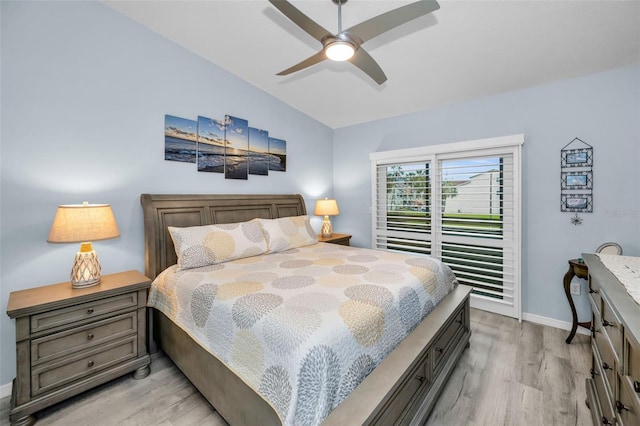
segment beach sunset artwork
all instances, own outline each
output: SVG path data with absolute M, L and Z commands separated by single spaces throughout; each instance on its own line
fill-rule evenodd
M 248 159 L 249 145 L 249 128 L 247 120 L 232 116 L 227 115 L 225 118 L 225 137 L 226 147 L 224 163 L 225 179 L 239 179 L 248 180 L 248 167 L 249 163 Z
M 256 175 L 268 175 L 269 167 L 269 160 L 270 156 L 269 151 L 269 142 L 268 131 L 249 127 L 249 174 Z
M 183 162 L 196 163 L 197 147 L 197 139 L 196 137 L 197 125 L 196 121 L 170 115 L 165 115 L 165 160 Z
M 197 171 L 206 172 L 223 173 L 225 169 L 225 132 L 226 126 L 224 121 L 217 120 L 199 116 L 197 122 Z
M 269 171 L 286 171 L 286 141 L 284 140 L 273 138 L 269 138 L 269 152 L 270 156 L 269 165 Z

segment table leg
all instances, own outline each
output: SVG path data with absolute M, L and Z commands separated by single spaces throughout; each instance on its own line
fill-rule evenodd
M 570 344 L 576 333 L 578 324 L 576 308 L 570 291 L 570 286 L 572 279 L 575 275 L 573 269 L 571 265 L 569 265 L 569 270 L 565 273 L 563 281 L 565 294 L 569 303 L 571 309 L 572 315 L 572 327 L 569 335 L 566 340 L 566 344 Z

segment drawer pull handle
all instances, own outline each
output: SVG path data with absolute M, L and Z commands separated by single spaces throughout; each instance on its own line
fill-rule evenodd
M 600 374 L 594 369 L 591 369 L 590 372 L 592 376 L 592 378 Z
M 87 335 L 87 339 L 90 340 L 92 340 L 94 338 L 94 334 L 90 333 Z
M 634 381 L 633 385 L 634 389 L 634 390 L 636 393 L 640 393 L 640 382 L 638 381 Z
M 605 370 L 610 369 L 612 370 L 613 368 L 609 366 L 606 362 L 603 362 L 602 367 Z
M 426 378 L 424 376 L 418 375 L 414 378 L 417 379 L 420 383 L 424 383 L 424 382 Z
M 87 311 L 87 314 L 91 315 L 92 313 L 93 315 L 94 310 L 93 308 L 89 308 Z
M 618 412 L 622 412 L 624 410 L 629 411 L 629 408 L 622 403 L 621 401 L 617 400 L 616 403 L 616 410 L 617 408 Z
M 444 350 L 443 348 L 435 348 L 435 349 L 438 353 L 442 354 Z
M 610 422 L 607 418 L 603 416 L 602 419 L 602 424 L 607 425 L 611 425 L 614 424 Z
M 88 367 L 93 367 L 94 365 L 94 361 L 90 360 L 88 363 Z
M 602 321 L 602 325 L 606 327 L 609 326 L 614 326 L 614 324 L 609 322 L 608 321 L 603 319 Z

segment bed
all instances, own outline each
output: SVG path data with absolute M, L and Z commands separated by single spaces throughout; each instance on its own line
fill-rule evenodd
M 321 422 L 326 425 L 363 424 L 420 424 L 426 420 L 446 381 L 469 342 L 469 287 L 456 283 L 417 325 L 407 326 L 407 335 L 374 367 L 354 389 L 349 391 Z M 151 309 L 150 334 L 155 340 L 149 344 L 152 350 L 158 345 L 228 423 L 235 425 L 317 424 L 319 419 L 301 418 L 286 414 L 270 394 L 258 393 L 256 382 L 249 376 L 238 373 L 239 368 L 223 355 L 202 346 L 197 334 L 176 324 L 169 309 L 155 309 Z M 176 275 L 177 256 L 169 229 L 208 225 L 247 222 L 257 218 L 267 220 L 306 216 L 306 208 L 302 195 L 158 195 L 142 194 L 141 199 L 144 216 L 145 238 L 145 270 L 148 277 L 161 284 L 170 274 Z M 361 261 L 380 255 L 391 256 L 395 255 L 321 243 L 273 254 L 266 253 L 238 263 L 250 263 L 265 275 L 271 274 L 263 265 L 276 255 L 287 264 L 324 263 L 341 255 Z M 225 274 L 233 276 L 234 261 L 226 264 Z M 318 270 L 325 282 L 332 282 L 331 277 Z M 211 276 L 212 270 L 198 276 Z M 335 250 L 346 250 L 337 255 Z M 193 286 L 197 291 L 204 286 Z M 316 255 L 321 258 L 309 260 Z

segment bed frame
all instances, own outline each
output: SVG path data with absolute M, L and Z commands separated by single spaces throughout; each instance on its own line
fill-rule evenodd
M 424 424 L 455 365 L 469 343 L 470 334 L 469 315 L 469 295 L 472 288 L 458 284 L 455 289 L 416 327 L 324 421 L 322 425 L 367 424 Z M 269 219 L 307 214 L 302 195 L 159 195 L 141 194 L 141 202 L 143 207 L 145 235 L 145 273 L 152 280 L 162 271 L 177 262 L 172 240 L 168 231 L 167 226 L 181 227 L 246 221 L 255 218 Z M 149 345 L 153 349 L 157 343 L 162 349 L 228 423 L 234 425 L 277 425 L 281 423 L 274 409 L 222 363 L 200 346 L 163 314 L 153 309 L 150 334 L 156 340 Z

